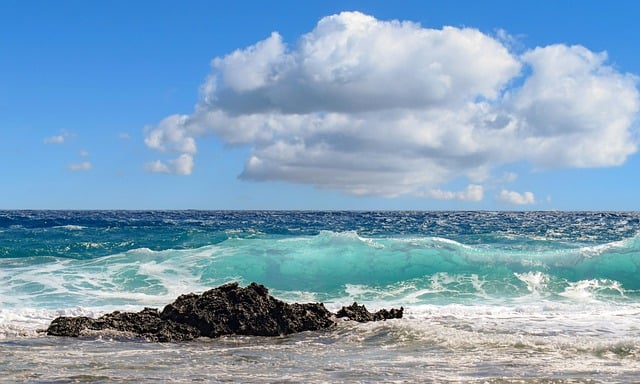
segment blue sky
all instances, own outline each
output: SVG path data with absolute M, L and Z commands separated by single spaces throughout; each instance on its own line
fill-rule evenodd
M 223 2 L 199 1 L 4 1 L 0 2 L 0 209 L 485 209 L 638 210 L 640 194 L 638 128 L 640 59 L 635 41 L 640 3 L 589 1 L 467 1 L 445 2 L 331 1 Z

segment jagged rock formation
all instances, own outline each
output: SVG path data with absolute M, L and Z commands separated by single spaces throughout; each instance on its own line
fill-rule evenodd
M 305 331 L 327 329 L 335 324 L 331 320 L 331 313 L 321 304 L 316 303 L 304 304 L 288 304 L 270 296 L 266 287 L 253 283 L 245 288 L 239 288 L 237 283 L 231 283 L 205 292 L 201 295 L 192 294 L 182 295 L 175 301 L 164 308 L 161 315 L 163 319 L 192 326 L 198 329 L 202 336 L 213 337 L 230 334 L 265 336 L 275 336 Z
M 392 308 L 391 310 L 382 309 L 374 313 L 369 312 L 364 305 L 358 305 L 355 301 L 351 306 L 343 307 L 336 313 L 336 317 L 341 318 L 345 317 L 351 320 L 354 320 L 358 322 L 362 322 L 377 321 L 391 319 L 397 319 L 402 318 L 404 309 L 403 306 L 399 309 Z
M 230 283 L 207 291 L 200 295 L 191 293 L 179 297 L 160 312 L 156 309 L 148 308 L 136 313 L 122 312 L 117 311 L 95 319 L 87 317 L 59 317 L 54 319 L 46 331 L 48 335 L 77 337 L 81 336 L 104 335 L 123 338 L 142 338 L 153 341 L 166 342 L 191 340 L 200 337 L 216 337 L 233 334 L 240 335 L 275 336 L 305 331 L 316 331 L 335 327 L 334 317 L 346 317 L 359 322 L 383 320 L 402 317 L 403 308 L 379 311 L 373 314 L 355 303 L 348 307 L 344 307 L 335 315 L 328 311 L 322 303 L 289 304 L 269 296 L 267 287 L 254 283 L 242 289 L 237 283 Z
M 152 341 L 169 342 L 192 340 L 200 336 L 199 330 L 192 326 L 163 319 L 157 309 L 146 308 L 137 313 L 121 312 L 114 312 L 95 319 L 87 317 L 59 317 L 53 320 L 47 330 L 47 335 L 76 337 L 83 336 L 107 336 L 127 339 L 132 338 L 141 338 Z

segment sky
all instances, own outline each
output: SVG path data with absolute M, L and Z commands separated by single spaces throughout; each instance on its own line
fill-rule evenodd
M 2 0 L 0 12 L 0 209 L 265 209 L 320 210 L 640 210 L 640 148 L 639 111 L 640 53 L 634 40 L 640 35 L 640 2 L 634 1 L 297 1 L 54 1 Z

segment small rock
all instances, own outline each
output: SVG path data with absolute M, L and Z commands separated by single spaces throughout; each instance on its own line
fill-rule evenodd
M 364 305 L 358 305 L 356 301 L 350 306 L 344 306 L 336 313 L 336 317 L 341 318 L 347 317 L 345 318 L 359 322 L 377 321 L 391 319 L 398 319 L 403 317 L 404 308 L 396 309 L 394 308 L 390 310 L 382 309 L 374 313 L 369 312 Z

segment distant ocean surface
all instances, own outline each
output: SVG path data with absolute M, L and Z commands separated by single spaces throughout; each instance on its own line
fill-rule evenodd
M 0 211 L 0 382 L 307 382 L 589 383 L 640 382 L 640 213 L 580 212 L 385 212 L 177 211 Z M 57 315 L 97 316 L 115 310 L 137 311 L 145 307 L 161 308 L 183 293 L 203 291 L 231 281 L 264 283 L 275 297 L 290 302 L 322 302 L 332 311 L 356 301 L 371 310 L 405 306 L 404 319 L 362 324 L 345 321 L 329 332 L 310 332 L 282 337 L 233 337 L 172 344 L 104 339 L 51 338 L 39 332 Z

